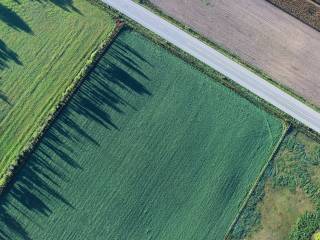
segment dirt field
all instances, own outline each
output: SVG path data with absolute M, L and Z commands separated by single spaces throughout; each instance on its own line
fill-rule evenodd
M 247 62 L 261 69 L 283 85 L 291 89 L 295 92 L 316 105 L 320 106 L 320 69 L 319 65 L 320 61 L 320 33 L 267 2 L 263 0 L 177 0 L 149 0 L 164 12 L 178 20 L 190 26 L 195 30 L 209 39 L 214 41 L 233 52 Z

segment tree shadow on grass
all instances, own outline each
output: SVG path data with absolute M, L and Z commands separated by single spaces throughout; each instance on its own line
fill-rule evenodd
M 10 27 L 16 30 L 21 31 L 32 34 L 32 30 L 24 20 L 12 10 L 9 8 L 0 3 L 0 20 Z M 19 65 L 22 65 L 21 61 L 20 61 L 18 56 L 13 50 L 9 49 L 5 42 L 4 41 L 0 39 L 0 70 L 4 70 L 3 69 L 8 67 L 8 61 L 12 61 Z M 9 100 L 5 93 L 0 90 L 0 102 L 4 102 L 8 104 L 10 104 Z M 2 80 L 0 75 L 0 81 Z
M 40 3 L 46 2 L 50 2 L 64 10 L 69 12 L 73 11 L 81 15 L 83 15 L 81 11 L 77 8 L 74 5 L 73 0 L 34 0 L 32 1 L 36 1 Z M 18 1 L 16 0 L 16 2 L 20 2 Z
M 70 172 L 83 171 L 83 166 L 76 156 L 78 144 L 92 144 L 97 147 L 101 146 L 99 141 L 87 131 L 84 122 L 93 121 L 109 131 L 120 131 L 119 126 L 112 119 L 111 111 L 125 117 L 125 107 L 137 110 L 126 98 L 128 93 L 139 96 L 146 95 L 150 97 L 151 93 L 138 79 L 142 77 L 150 80 L 141 69 L 140 65 L 148 63 L 139 55 L 129 52 L 134 56 L 126 57 L 125 53 L 128 49 L 122 49 L 117 40 L 83 83 L 65 108 L 61 112 L 36 147 L 34 152 L 27 156 L 27 162 L 9 185 L 6 192 L 0 197 L 0 239 L 32 239 L 25 225 L 27 221 L 37 225 L 37 220 L 44 219 L 54 213 L 55 209 L 51 204 L 54 202 L 73 209 L 74 205 L 64 196 L 64 192 L 60 189 L 60 185 L 71 180 Z M 41 224 L 47 224 L 42 221 Z
M 12 10 L 9 8 L 5 6 L 0 3 L 0 20 L 10 27 L 11 27 L 16 30 L 21 31 L 32 34 L 32 31 L 28 24 L 18 15 Z
M 139 81 L 135 75 L 138 75 L 148 80 L 150 80 L 143 72 L 140 68 L 140 65 L 137 60 L 143 58 L 135 53 L 133 58 L 128 58 L 124 53 L 120 51 L 118 46 L 120 41 L 118 39 L 107 52 L 108 56 L 101 59 L 94 70 L 90 74 L 88 78 L 84 82 L 79 90 L 75 95 L 69 105 L 69 109 L 83 116 L 92 121 L 95 121 L 107 128 L 112 129 L 119 129 L 112 120 L 109 113 L 111 110 L 119 113 L 123 113 L 121 108 L 124 106 L 128 106 L 135 110 L 135 107 L 131 104 L 114 89 L 120 88 L 133 94 L 152 96 L 151 92 Z M 110 110 L 106 111 L 102 106 L 107 106 Z M 144 59 L 143 59 L 146 63 L 148 62 Z M 76 124 L 71 122 L 72 125 Z
M 9 105 L 11 105 L 11 104 L 8 97 L 0 90 L 0 103 L 3 102 L 4 102 Z
M 6 43 L 4 42 L 0 39 L 0 70 L 4 69 L 4 68 L 8 67 L 7 62 L 10 61 L 14 61 L 16 64 L 21 65 L 22 65 L 22 63 L 19 59 L 18 55 L 13 51 L 7 47 Z
M 12 61 L 19 65 L 22 65 L 21 61 L 20 61 L 18 56 L 15 52 L 8 48 L 6 44 L 0 39 L 0 71 L 8 67 L 8 62 Z M 0 103 L 3 102 L 10 105 L 11 104 L 9 100 L 9 99 L 4 92 L 0 89 Z M 0 74 L 0 84 L 2 80 L 1 75 Z
M 4 22 L 5 24 L 14 29 L 19 31 L 23 31 L 27 33 L 33 34 L 32 30 L 30 27 L 18 14 L 8 7 L 0 3 L 0 21 Z M 73 11 L 81 15 L 83 15 L 81 11 L 76 7 L 74 6 L 73 1 L 74 0 L 32 0 L 30 1 L 35 1 L 41 3 L 46 2 L 50 2 L 64 10 L 69 12 Z M 18 0 L 13 1 L 17 3 L 20 4 L 22 3 Z
M 0 21 L 4 22 L 5 24 L 14 29 L 19 31 L 23 31 L 27 33 L 33 34 L 32 30 L 28 24 L 14 11 L 8 7 L 0 3 Z M 76 12 L 81 15 L 82 15 L 81 11 L 73 5 L 73 0 L 30 0 L 32 1 L 36 1 L 40 3 L 46 2 L 50 2 L 66 11 L 70 12 L 72 11 Z M 14 0 L 15 3 L 21 4 L 19 0 Z
M 82 15 L 81 11 L 77 8 L 74 6 L 73 1 L 74 0 L 50 0 L 52 3 L 67 11 L 71 11 L 70 10 L 78 13 Z

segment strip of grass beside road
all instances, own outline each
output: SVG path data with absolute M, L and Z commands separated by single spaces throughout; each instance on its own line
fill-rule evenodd
M 287 122 L 292 126 L 298 129 L 311 137 L 315 138 L 320 140 L 320 135 L 316 132 L 302 124 L 292 117 L 278 109 L 266 101 L 238 84 L 232 80 L 222 75 L 212 68 L 197 59 L 189 54 L 183 51 L 169 42 L 163 39 L 151 31 L 145 28 L 116 10 L 101 2 L 97 0 L 89 0 L 99 6 L 111 12 L 115 18 L 121 19 L 131 28 L 147 37 L 151 39 L 159 45 L 165 47 L 175 55 L 183 59 L 198 69 L 202 72 L 214 79 L 217 74 L 222 77 L 215 79 L 238 94 L 250 101 L 254 104 L 273 114 Z
M 301 96 L 297 94 L 291 89 L 281 84 L 275 80 L 270 76 L 262 70 L 250 64 L 242 59 L 219 44 L 213 41 L 208 39 L 201 35 L 190 27 L 185 25 L 182 23 L 169 16 L 147 0 L 132 0 L 135 2 L 145 7 L 156 14 L 167 20 L 176 26 L 183 30 L 187 32 L 194 37 L 200 40 L 211 47 L 228 57 L 234 61 L 240 64 L 259 76 L 277 87 L 290 95 L 294 97 L 315 110 L 320 112 L 320 107 L 313 104 L 306 99 Z

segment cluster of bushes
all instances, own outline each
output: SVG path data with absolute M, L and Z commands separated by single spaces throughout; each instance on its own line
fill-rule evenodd
M 301 187 L 307 196 L 312 200 L 316 207 L 316 212 L 307 212 L 297 220 L 299 221 L 296 224 L 293 228 L 290 235 L 290 239 L 295 240 L 310 240 L 312 235 L 320 228 L 320 186 L 313 183 L 311 177 L 309 169 L 316 166 L 320 167 L 320 151 L 315 151 L 312 156 L 306 153 L 305 146 L 301 143 L 291 138 L 287 144 L 287 149 L 295 153 L 294 158 L 288 160 L 293 163 L 283 176 L 291 180 L 287 181 L 287 186 L 294 188 L 297 186 Z M 275 185 L 279 185 L 279 178 L 275 178 Z
M 292 191 L 294 191 L 299 187 L 303 190 L 308 197 L 316 205 L 316 212 L 307 212 L 299 218 L 295 226 L 293 226 L 289 239 L 296 240 L 310 240 L 312 235 L 318 230 L 320 229 L 320 186 L 315 184 L 311 178 L 310 169 L 316 166 L 320 168 L 320 143 L 318 149 L 313 149 L 312 153 L 306 151 L 305 145 L 298 139 L 298 132 L 294 130 L 284 140 L 278 155 L 270 164 L 259 182 L 234 226 L 228 234 L 227 239 L 245 239 L 248 234 L 257 231 L 261 226 L 261 216 L 257 206 L 263 199 L 265 195 L 264 188 L 267 180 L 271 182 L 273 188 L 287 188 Z
M 277 166 L 277 171 L 280 173 L 273 177 L 272 181 L 273 187 L 286 187 L 293 191 L 298 187 L 300 187 L 308 197 L 316 205 L 316 212 L 307 212 L 299 218 L 296 224 L 291 231 L 289 239 L 296 240 L 310 240 L 312 235 L 320 228 L 320 186 L 317 185 L 312 181 L 309 169 L 320 166 L 320 153 L 319 149 L 314 151 L 312 154 L 306 152 L 305 145 L 299 141 L 295 133 L 289 136 L 286 140 L 284 148 L 290 154 L 284 154 L 278 159 Z
M 320 31 L 320 6 L 310 1 L 306 0 L 266 0 L 268 1 L 285 11 L 290 14 L 299 19 L 303 22 L 309 25 L 319 31 Z M 316 2 L 320 3 L 320 0 L 313 0 Z
M 319 208 L 316 212 L 312 213 L 307 213 L 302 216 L 297 223 L 291 233 L 289 238 L 292 240 L 310 240 L 313 234 L 319 229 L 320 225 L 320 212 Z

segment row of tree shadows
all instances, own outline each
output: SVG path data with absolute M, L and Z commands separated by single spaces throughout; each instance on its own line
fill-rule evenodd
M 30 34 L 34 34 L 31 28 L 23 18 L 22 18 L 14 11 L 0 2 L 0 24 L 4 24 L 16 30 L 17 31 L 21 31 Z M 1 38 L 1 32 L 0 35 L 0 84 L 1 82 L 1 70 L 8 68 L 8 63 L 13 62 L 19 65 L 23 65 L 19 58 L 18 54 L 8 47 L 8 44 L 4 42 Z M 80 10 L 75 7 L 72 0 L 29 0 L 34 1 L 41 3 L 50 2 L 63 9 L 66 11 L 73 11 L 82 14 Z M 0 103 L 3 102 L 9 104 L 8 98 L 4 92 L 2 92 L 0 87 Z M 13 0 L 17 5 L 22 3 L 18 0 Z
M 74 120 L 78 117 L 84 118 L 89 121 L 93 121 L 111 131 L 119 131 L 119 127 L 111 118 L 110 111 L 115 111 L 125 117 L 123 108 L 128 107 L 136 111 L 134 106 L 129 103 L 121 92 L 128 92 L 137 96 L 141 95 L 150 96 L 151 92 L 135 77 L 138 76 L 150 80 L 142 71 L 141 64 L 150 64 L 136 51 L 124 43 L 118 38 L 107 51 L 106 55 L 102 58 L 96 67 L 89 75 L 56 120 L 45 134 L 33 153 L 27 157 L 27 162 L 16 176 L 0 199 L 0 239 L 31 239 L 30 235 L 21 220 L 36 223 L 37 219 L 31 219 L 30 212 L 43 217 L 49 217 L 55 210 L 50 206 L 50 202 L 56 202 L 70 208 L 75 208 L 63 195 L 59 190 L 60 183 L 68 181 L 68 170 L 61 165 L 66 165 L 73 170 L 82 171 L 82 166 L 73 155 L 74 150 L 64 143 L 64 139 L 78 144 L 82 141 L 89 142 L 99 147 L 99 142 L 87 132 L 85 128 Z M 114 90 L 121 87 L 122 91 Z

